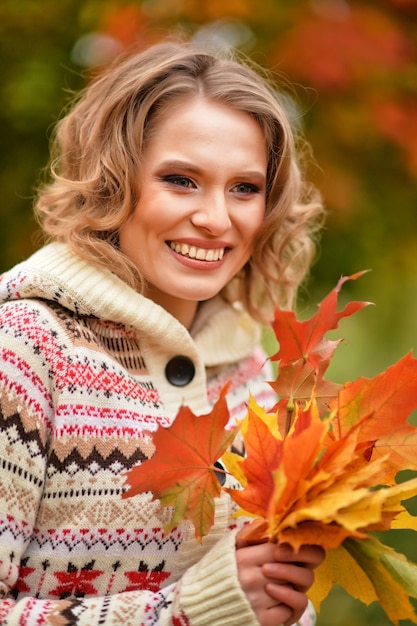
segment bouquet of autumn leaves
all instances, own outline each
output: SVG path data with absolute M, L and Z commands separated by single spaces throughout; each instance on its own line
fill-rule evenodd
M 255 518 L 245 529 L 247 542 L 270 540 L 288 543 L 296 549 L 305 544 L 321 545 L 327 552 L 326 560 L 316 571 L 316 580 L 309 594 L 317 610 L 335 582 L 342 585 L 350 594 L 367 604 L 378 599 L 393 624 L 405 619 L 417 622 L 410 598 L 417 598 L 417 565 L 381 542 L 371 532 L 392 529 L 417 529 L 417 518 L 411 516 L 401 503 L 417 494 L 417 477 L 397 484 L 396 474 L 403 469 L 417 470 L 417 430 L 406 419 L 417 406 L 417 361 L 409 354 L 373 379 L 361 378 L 340 386 L 323 378 L 339 341 L 325 339 L 326 332 L 337 328 L 340 320 L 353 314 L 370 303 L 350 301 L 342 311 L 337 311 L 338 294 L 344 283 L 362 274 L 341 278 L 336 287 L 321 303 L 315 315 L 306 321 L 298 321 L 293 312 L 277 310 L 272 326 L 279 344 L 279 352 L 270 358 L 278 363 L 276 380 L 270 382 L 280 401 L 267 411 L 249 397 L 247 415 L 240 427 L 232 430 L 226 428 L 229 418 L 225 387 L 209 415 L 197 416 L 184 405 L 170 428 L 161 428 L 152 436 L 155 449 L 153 457 L 128 473 L 127 480 L 130 486 L 124 498 L 149 490 L 165 506 L 174 507 L 167 532 L 184 519 L 192 520 L 198 541 L 208 533 L 214 521 L 214 498 L 222 494 L 216 462 L 221 458 L 228 471 L 240 482 L 242 489 L 227 489 L 243 515 Z M 243 436 L 246 452 L 245 458 L 228 451 L 239 429 Z

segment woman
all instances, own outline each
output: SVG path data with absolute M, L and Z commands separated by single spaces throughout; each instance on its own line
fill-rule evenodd
M 0 497 L 1 624 L 139 625 L 143 624 L 269 626 L 312 623 L 306 595 L 323 555 L 319 548 L 307 546 L 296 554 L 286 545 L 243 545 L 227 494 L 217 500 L 215 526 L 200 544 L 186 521 L 166 535 L 162 530 L 169 510 L 161 508 L 149 492 L 123 500 L 127 471 L 150 456 L 149 440 L 142 433 L 171 423 L 182 403 L 198 414 L 209 411 L 225 381 L 231 380 L 228 401 L 232 422 L 243 417 L 249 391 L 265 406 L 272 403 L 259 336 L 259 323 L 269 320 L 275 306 L 290 306 L 313 255 L 312 233 L 323 211 L 318 199 L 302 180 L 287 114 L 263 78 L 239 61 L 218 58 L 185 44 L 164 43 L 116 63 L 89 85 L 57 127 L 51 163 L 52 181 L 40 189 L 36 209 L 51 243 L 5 274 L 0 282 L 1 410 L 0 454 L 3 486 Z

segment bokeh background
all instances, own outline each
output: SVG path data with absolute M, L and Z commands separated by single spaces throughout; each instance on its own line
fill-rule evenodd
M 318 302 L 333 288 L 340 276 L 366 269 L 372 270 L 357 281 L 345 284 L 341 299 L 366 299 L 376 304 L 342 323 L 336 337 L 344 337 L 327 377 L 340 382 L 379 373 L 417 345 L 417 0 L 59 0 L 0 0 L 0 272 L 24 258 L 40 244 L 31 212 L 35 186 L 47 161 L 50 132 L 70 97 L 112 58 L 132 46 L 142 48 L 180 30 L 185 37 L 209 41 L 217 47 L 237 47 L 254 60 L 277 73 L 279 85 L 285 84 L 295 123 L 310 142 L 316 163 L 310 174 L 322 192 L 329 212 L 317 259 L 299 302 L 300 315 L 310 314 Z M 390 623 L 376 603 L 367 608 L 336 587 L 322 606 L 318 626 L 385 626 Z M 417 562 L 417 544 L 412 532 L 402 531 L 387 539 Z

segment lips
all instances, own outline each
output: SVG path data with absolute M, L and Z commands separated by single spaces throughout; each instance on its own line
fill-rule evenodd
M 170 242 L 169 243 L 170 248 L 176 252 L 176 253 L 189 258 L 209 262 L 221 260 L 223 257 L 225 252 L 225 248 L 220 248 L 206 249 L 184 243 Z

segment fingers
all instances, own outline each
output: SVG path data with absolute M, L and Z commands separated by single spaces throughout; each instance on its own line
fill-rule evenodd
M 259 566 L 266 562 L 275 561 L 275 552 L 277 545 L 267 541 L 259 544 L 245 545 L 239 546 L 236 551 L 236 554 L 239 555 L 239 559 L 243 562 L 250 562 Z M 292 550 L 287 545 L 288 551 Z M 290 558 L 285 560 L 291 560 Z
M 293 611 L 287 606 L 283 604 L 278 604 L 266 609 L 261 610 L 256 613 L 257 620 L 261 626 L 289 626 L 296 623 L 299 617 L 294 615 Z
M 273 560 L 274 552 L 274 546 L 269 543 L 247 547 L 242 547 L 236 551 L 236 558 L 239 582 L 256 616 L 257 620 L 261 626 L 275 626 L 282 624 L 290 618 L 292 614 L 292 608 L 288 607 L 269 594 L 266 589 L 267 580 L 263 574 L 262 567 L 265 562 Z M 277 581 L 273 580 L 274 586 Z
M 314 574 L 312 570 L 307 567 L 294 564 L 272 562 L 263 564 L 261 569 L 265 579 L 273 583 L 285 584 L 298 591 L 305 593 L 312 585 L 314 581 Z
M 256 541 L 255 543 L 251 543 L 246 540 L 245 535 L 247 531 L 247 526 L 243 526 L 238 532 L 236 536 L 236 549 L 242 548 L 243 547 L 247 547 L 250 545 L 259 545 L 259 544 L 268 542 L 268 539 L 266 538 L 262 540 Z M 253 521 L 251 525 L 252 525 L 256 524 Z
M 299 621 L 306 609 L 308 604 L 308 600 L 306 595 L 287 586 L 268 582 L 265 585 L 265 595 L 266 601 L 261 602 L 260 596 L 257 596 L 256 601 L 252 606 L 258 621 L 261 626 L 275 626 L 279 625 L 288 626 Z
M 323 561 L 325 553 L 319 546 L 304 546 L 296 551 L 286 544 L 274 544 L 270 542 L 250 546 L 240 547 L 236 550 L 236 557 L 239 582 L 261 626 L 276 626 L 280 624 L 287 626 L 298 621 L 306 609 L 308 602 L 306 593 L 314 581 L 314 569 Z
M 279 583 L 284 582 L 297 591 L 306 593 L 314 583 L 314 569 L 324 561 L 325 553 L 321 547 L 315 546 L 304 546 L 296 553 L 289 545 L 283 544 L 275 546 L 274 556 L 275 560 L 263 564 L 261 569 L 264 576 L 271 582 Z
M 274 560 L 280 562 L 290 562 L 299 564 L 310 569 L 314 569 L 320 565 L 325 559 L 325 551 L 319 546 L 306 545 L 301 547 L 297 552 L 289 545 L 284 543 L 282 544 L 275 544 Z
M 307 596 L 303 593 L 294 589 L 287 585 L 283 585 L 267 582 L 265 588 L 269 596 L 277 603 L 274 608 L 278 610 L 279 609 L 281 624 L 293 624 L 299 620 L 307 608 L 308 602 Z

